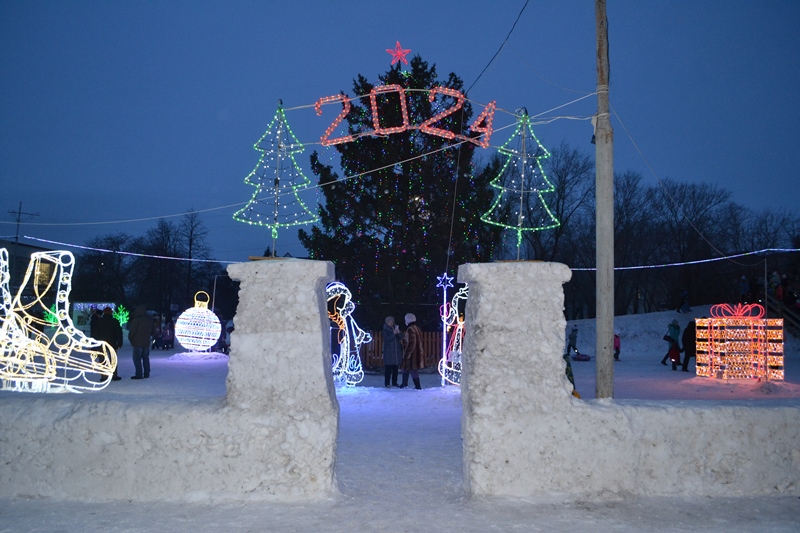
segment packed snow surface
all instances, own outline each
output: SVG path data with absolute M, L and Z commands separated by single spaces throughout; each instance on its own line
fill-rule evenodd
M 240 504 L 95 503 L 29 499 L 0 500 L 0 531 L 177 531 L 381 532 L 444 531 L 471 532 L 504 531 L 800 531 L 800 499 L 793 496 L 745 498 L 644 498 L 592 501 L 557 496 L 534 500 L 465 498 L 462 485 L 461 412 L 460 388 L 453 386 L 441 387 L 438 374 L 422 374 L 423 390 L 384 388 L 382 374 L 369 373 L 356 388 L 337 388 L 340 416 L 336 472 L 340 492 L 329 501 L 313 504 Z M 787 335 L 785 350 L 786 381 L 765 383 L 709 380 L 660 365 L 667 344 L 662 340 L 668 322 L 677 317 L 683 328 L 690 319 L 709 314 L 706 306 L 686 315 L 666 313 L 617 317 L 614 324 L 622 336 L 621 360 L 615 364 L 615 397 L 619 400 L 701 400 L 777 406 L 800 404 L 800 345 L 795 337 Z M 133 372 L 130 347 L 120 351 L 120 374 L 124 379 L 90 396 L 99 400 L 144 402 L 174 399 L 204 401 L 224 398 L 228 359 L 219 355 L 198 357 L 177 351 L 151 352 L 152 371 L 150 380 L 129 380 Z M 577 389 L 585 400 L 594 397 L 594 360 L 587 362 L 572 362 Z M 579 328 L 578 349 L 594 355 L 594 321 L 575 321 Z M 1 392 L 1 402 L 16 392 Z M 31 402 L 42 397 L 30 395 Z

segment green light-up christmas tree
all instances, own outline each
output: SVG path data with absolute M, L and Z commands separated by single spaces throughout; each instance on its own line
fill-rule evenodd
M 549 153 L 541 144 L 533 133 L 527 111 L 523 109 L 514 133 L 508 141 L 498 149 L 498 155 L 507 158 L 502 168 L 490 185 L 500 190 L 491 207 L 481 218 L 484 222 L 517 232 L 517 259 L 519 259 L 523 231 L 538 231 L 557 227 L 561 224 L 554 216 L 542 196 L 555 190 L 542 168 L 541 161 L 549 157 Z
M 262 152 L 258 164 L 244 181 L 255 188 L 253 195 L 247 204 L 233 215 L 234 220 L 270 228 L 273 241 L 271 249 L 274 253 L 279 228 L 311 224 L 318 220 L 317 215 L 311 212 L 299 196 L 300 192 L 312 183 L 303 173 L 294 157 L 305 149 L 291 131 L 280 102 L 275 115 L 266 131 L 254 146 L 255 150 Z

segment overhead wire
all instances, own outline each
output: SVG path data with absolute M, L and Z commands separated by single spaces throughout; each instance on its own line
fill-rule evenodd
M 685 213 L 675 198 L 670 193 L 665 186 L 663 182 L 652 166 L 649 161 L 636 142 L 619 115 L 611 104 L 609 104 L 614 115 L 623 129 L 632 144 L 653 176 L 666 197 L 675 209 L 687 222 L 696 233 L 702 239 L 716 252 L 722 256 L 725 254 L 706 237 L 705 235 Z M 736 254 L 729 256 L 725 256 L 726 259 L 739 266 L 748 267 L 755 266 L 755 264 L 746 264 L 735 261 L 733 258 L 752 254 Z
M 526 0 L 525 3 L 520 10 L 515 21 L 512 26 L 503 42 L 484 68 L 475 80 L 465 92 L 467 95 L 470 91 L 479 80 L 503 49 L 508 41 L 521 17 L 529 2 L 529 0 Z
M 800 252 L 800 248 L 766 248 L 759 250 L 739 253 L 721 257 L 690 261 L 659 264 L 653 265 L 643 265 L 614 267 L 615 271 L 650 269 L 676 267 L 730 260 L 735 258 L 773 253 L 793 253 Z M 146 254 L 79 245 L 24 235 L 18 237 L 30 240 L 78 249 L 129 256 L 179 261 L 226 264 L 242 263 L 242 261 L 207 260 L 192 258 L 182 258 L 167 256 L 162 256 Z M 595 271 L 595 267 L 569 267 L 573 271 Z
M 448 244 L 446 253 L 445 270 L 445 277 L 449 268 L 449 263 L 454 230 L 455 212 L 457 201 L 457 195 L 460 159 L 461 151 L 461 145 L 459 145 L 456 160 L 456 171 L 453 188 L 453 197 L 450 220 L 450 229 L 448 239 Z M 530 0 L 526 0 L 505 39 L 498 49 L 477 77 L 464 93 L 466 97 L 502 50 L 505 45 L 508 41 Z M 462 107 L 461 114 L 463 124 L 464 114 L 464 110 Z

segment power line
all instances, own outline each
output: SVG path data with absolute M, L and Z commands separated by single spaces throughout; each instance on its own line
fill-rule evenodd
M 486 71 L 496 58 L 502 50 L 508 41 L 523 13 L 529 2 L 529 0 L 526 0 L 509 32 L 501 45 L 497 51 L 484 68 L 475 80 L 465 92 L 468 94 L 470 91 Z
M 19 228 L 21 221 L 22 215 L 31 216 L 39 216 L 39 213 L 28 213 L 22 211 L 22 202 L 20 201 L 18 209 L 15 211 L 8 211 L 8 213 L 16 215 L 16 226 L 15 243 L 18 242 L 19 236 Z
M 800 252 L 800 248 L 766 248 L 760 250 L 740 253 L 714 258 L 700 260 L 681 262 L 652 265 L 646 265 L 615 267 L 616 271 L 651 269 L 686 266 L 734 259 L 734 258 L 766 254 L 769 253 L 791 253 Z M 181 258 L 143 254 L 78 245 L 43 239 L 25 235 L 21 235 L 22 238 L 51 244 L 90 251 L 140 257 L 180 261 L 227 264 L 241 263 L 243 261 L 228 261 Z M 589 267 L 583 268 L 579 267 L 575 268 L 569 267 L 573 271 L 593 271 L 597 268 Z

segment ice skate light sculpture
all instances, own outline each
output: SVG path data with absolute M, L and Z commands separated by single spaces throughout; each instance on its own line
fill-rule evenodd
M 208 309 L 209 295 L 204 291 L 198 291 L 195 295 L 195 306 L 186 310 L 180 315 L 175 323 L 175 337 L 182 346 L 192 351 L 202 351 L 206 350 L 215 344 L 221 335 L 221 325 L 217 316 Z M 205 295 L 205 301 L 199 299 L 199 295 Z
M 338 381 L 344 380 L 347 386 L 354 386 L 363 380 L 364 375 L 359 352 L 360 345 L 372 341 L 371 335 L 360 328 L 351 315 L 356 305 L 351 301 L 352 295 L 345 285 L 339 282 L 334 282 L 326 285 L 326 291 L 328 306 L 328 316 L 339 328 L 338 340 L 340 347 L 339 357 L 335 357 L 332 365 L 334 379 Z
M 8 252 L 0 248 L 0 290 L 2 302 L 0 306 L 0 372 L 1 388 L 29 392 L 78 392 L 101 389 L 108 385 L 117 362 L 115 350 L 108 344 L 86 336 L 74 326 L 69 315 L 69 298 L 74 258 L 68 251 L 38 252 L 32 254 L 24 279 L 16 296 L 12 299 L 9 291 Z M 49 308 L 46 302 L 55 298 L 56 330 L 48 337 L 43 332 L 46 324 L 45 313 Z M 34 297 L 24 304 L 22 295 L 27 288 Z
M 450 303 L 446 308 L 446 315 L 444 319 L 446 326 L 445 334 L 447 343 L 445 347 L 444 354 L 440 361 L 438 370 L 443 379 L 455 385 L 460 385 L 460 379 L 462 367 L 461 356 L 465 331 L 464 324 L 464 316 L 462 310 L 469 296 L 468 285 L 464 285 L 453 297 Z
M 711 307 L 711 318 L 696 319 L 696 372 L 698 376 L 719 377 L 726 379 L 749 379 L 784 380 L 783 333 L 783 319 L 766 319 L 764 309 L 760 304 L 737 305 L 719 304 Z

